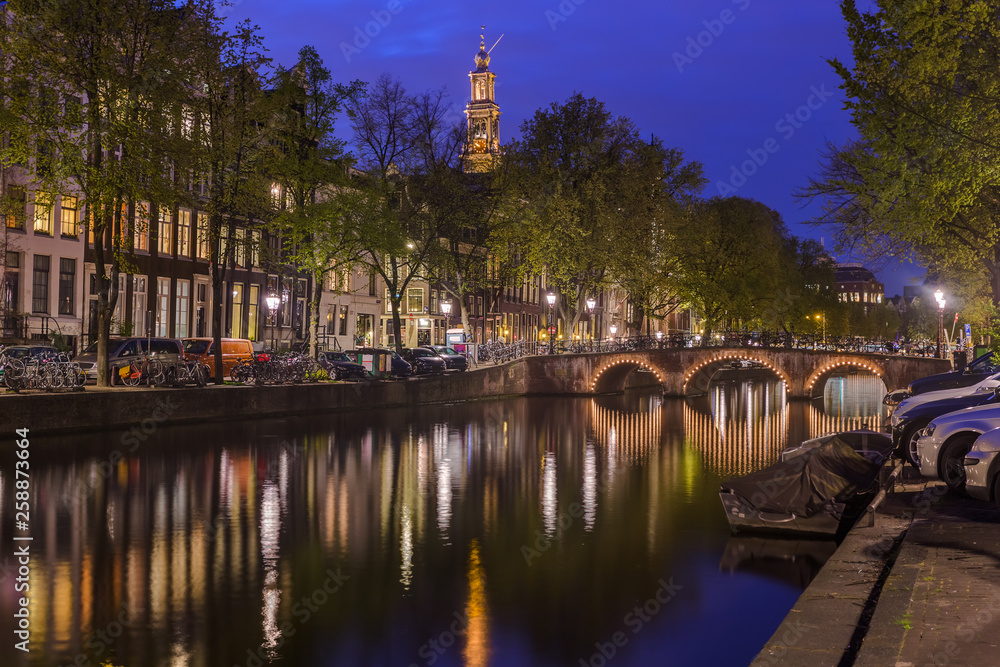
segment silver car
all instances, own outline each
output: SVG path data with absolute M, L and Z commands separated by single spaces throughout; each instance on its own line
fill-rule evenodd
M 972 497 L 989 502 L 996 502 L 1000 508 L 1000 447 L 1000 428 L 982 434 L 977 440 L 964 460 L 966 479 L 966 491 Z
M 953 491 L 962 491 L 965 486 L 965 457 L 978 437 L 984 433 L 1000 427 L 1000 406 L 992 405 L 984 405 L 948 413 L 932 420 L 916 443 L 916 450 L 920 472 L 925 477 L 942 479 Z

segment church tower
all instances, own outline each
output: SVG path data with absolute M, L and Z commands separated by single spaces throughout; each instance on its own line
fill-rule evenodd
M 490 55 L 485 49 L 484 34 L 481 34 L 480 50 L 475 57 L 476 69 L 469 74 L 471 85 L 471 98 L 466 110 L 467 120 L 467 137 L 463 160 L 464 171 L 468 173 L 483 172 L 492 168 L 494 158 L 500 151 L 499 132 L 499 106 L 495 103 L 494 88 L 495 74 L 489 71 Z

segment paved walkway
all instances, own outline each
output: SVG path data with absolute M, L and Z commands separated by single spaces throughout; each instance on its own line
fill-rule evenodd
M 879 513 L 874 527 L 856 527 L 806 590 L 754 662 L 755 666 L 771 665 L 817 667 L 829 665 L 869 667 L 978 666 L 1000 665 L 1000 512 L 995 505 L 947 494 L 941 483 L 925 481 L 909 467 Z

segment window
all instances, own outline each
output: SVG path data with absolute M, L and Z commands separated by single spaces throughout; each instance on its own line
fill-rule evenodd
M 254 230 L 251 234 L 251 245 L 249 250 L 250 260 L 250 266 L 259 266 L 259 251 L 261 244 L 261 231 Z
M 190 281 L 178 279 L 176 285 L 175 310 L 175 329 L 176 337 L 183 338 L 188 336 L 188 329 L 190 302 Z
M 146 276 L 133 276 L 133 334 L 137 336 L 147 335 L 146 326 Z
M 35 255 L 33 267 L 32 308 L 32 312 L 37 313 L 48 313 L 49 309 L 48 300 L 50 257 L 41 255 Z
M 66 237 L 76 237 L 78 233 L 77 226 L 77 213 L 78 201 L 76 197 L 63 195 L 61 198 L 60 229 L 61 236 Z
M 11 229 L 23 230 L 24 226 L 24 215 L 26 199 L 26 192 L 23 187 L 9 186 L 7 192 L 7 199 L 5 209 L 6 226 Z
M 33 230 L 37 234 L 53 235 L 53 198 L 51 194 L 39 191 L 35 193 Z
M 158 253 L 167 255 L 171 254 L 171 214 L 168 208 L 162 207 L 159 209 L 158 232 Z
M 242 326 L 243 304 L 243 299 L 244 285 L 241 283 L 235 283 L 233 287 L 232 312 L 231 325 L 230 329 L 232 337 L 241 338 Z
M 334 307 L 328 308 L 327 317 L 326 333 L 329 335 L 335 335 L 336 331 L 334 315 Z
M 67 126 L 73 128 L 78 128 L 82 127 L 83 121 L 82 105 L 80 96 L 64 95 L 64 119 Z
M 368 288 L 369 296 L 376 296 L 376 274 L 374 269 L 370 269 L 368 275 Z
M 181 120 L 181 133 L 184 138 L 188 139 L 192 138 L 193 134 L 195 117 L 193 110 L 186 106 L 182 109 Z
M 3 274 L 3 282 L 0 286 L 0 306 L 6 312 L 11 314 L 16 313 L 19 309 L 20 267 L 20 254 L 15 251 L 7 251 L 5 260 L 6 264 L 6 270 Z
M 157 278 L 157 319 L 155 325 L 155 335 L 160 336 L 167 336 L 169 328 L 169 307 L 170 285 L 170 278 L 166 277 Z
M 407 312 L 423 312 L 423 288 L 409 288 L 407 292 Z
M 341 305 L 339 311 L 339 335 L 343 336 L 347 334 L 348 305 Z
M 251 340 L 257 340 L 258 316 L 259 291 L 260 286 L 256 284 L 249 285 L 249 297 L 247 305 L 248 316 L 247 337 Z
M 133 248 L 137 251 L 148 252 L 149 248 L 148 241 L 148 227 L 147 218 L 148 212 L 145 206 L 140 204 L 135 207 L 134 215 L 131 222 L 133 229 Z
M 209 222 L 208 215 L 202 211 L 197 214 L 197 258 L 205 260 L 209 259 L 209 243 L 210 239 L 209 230 Z
M 183 257 L 190 257 L 191 243 L 191 212 L 182 208 L 178 214 L 178 227 L 177 250 L 177 255 Z
M 74 296 L 75 290 L 75 283 L 76 261 L 74 258 L 60 258 L 58 310 L 60 315 L 75 315 L 75 309 Z
M 235 262 L 236 266 L 245 267 L 246 265 L 246 230 L 242 228 L 237 228 L 234 230 L 235 234 L 234 238 L 235 248 L 234 246 Z

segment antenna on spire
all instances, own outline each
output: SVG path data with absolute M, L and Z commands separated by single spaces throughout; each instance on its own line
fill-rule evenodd
M 491 53 L 491 52 L 499 42 L 501 40 L 505 33 L 503 34 L 501 34 L 500 38 L 498 38 L 497 42 L 494 43 L 494 44 L 487 53 L 487 54 Z
M 485 25 L 486 24 L 481 25 L 481 45 L 484 45 L 484 41 Z

